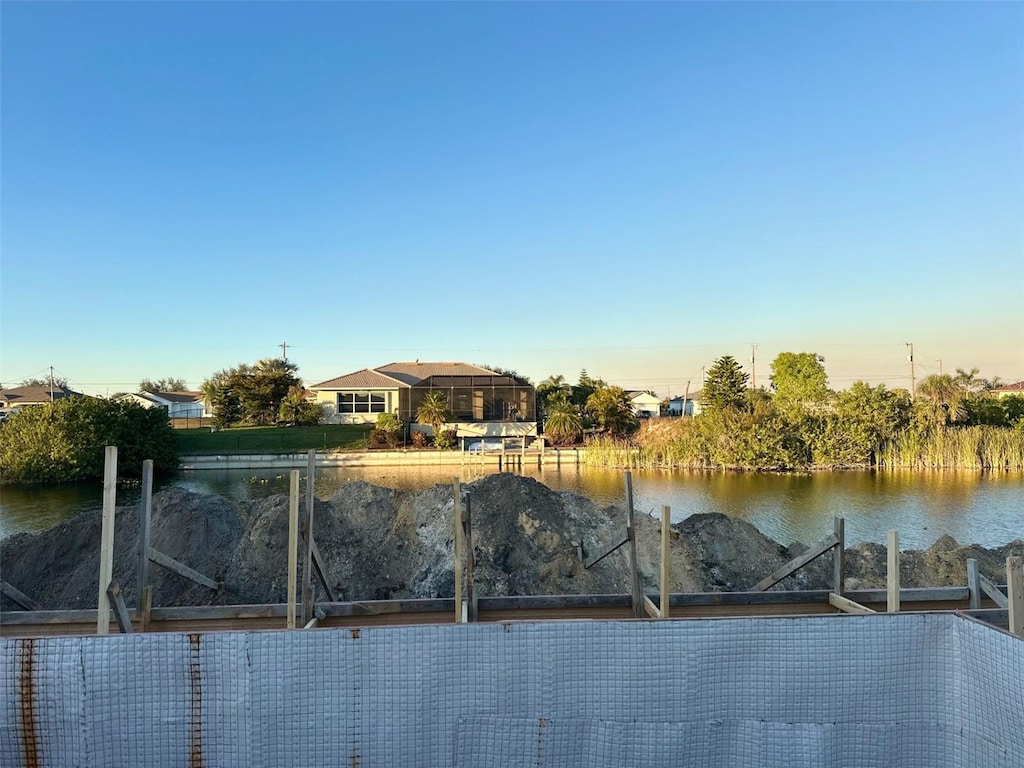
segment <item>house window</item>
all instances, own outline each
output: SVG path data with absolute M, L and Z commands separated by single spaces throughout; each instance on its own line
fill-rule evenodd
M 382 394 L 351 392 L 343 392 L 338 394 L 338 412 L 343 413 L 384 413 L 386 408 L 386 396 Z

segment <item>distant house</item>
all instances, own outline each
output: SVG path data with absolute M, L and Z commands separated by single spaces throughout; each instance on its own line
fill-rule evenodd
M 407 422 L 415 422 L 417 411 L 428 392 L 445 391 L 453 418 L 448 428 L 455 429 L 460 436 L 507 436 L 536 434 L 536 393 L 534 387 L 523 380 L 474 365 L 460 362 L 417 362 L 396 362 L 374 368 L 367 368 L 324 381 L 310 387 L 320 405 L 327 423 L 358 424 L 374 423 L 380 413 L 394 413 Z M 416 429 L 430 433 L 430 427 L 418 424 Z
M 1018 382 L 994 388 L 989 392 L 995 397 L 1000 398 L 1012 395 L 1024 396 L 1024 381 Z
M 117 399 L 140 403 L 139 404 L 148 408 L 158 407 L 165 410 L 169 418 L 202 418 L 206 416 L 206 406 L 201 393 L 184 391 L 172 392 L 144 392 L 130 393 L 121 396 Z
M 0 413 L 6 415 L 24 407 L 42 405 L 70 397 L 84 396 L 82 394 L 62 386 L 33 385 L 0 390 Z
M 627 391 L 627 394 L 630 398 L 634 414 L 640 418 L 652 418 L 660 416 L 660 410 L 661 400 L 657 396 L 645 391 L 637 391 Z
M 669 399 L 668 404 L 668 415 L 677 417 L 684 416 L 694 416 L 700 414 L 700 392 L 696 392 L 685 397 L 680 396 Z

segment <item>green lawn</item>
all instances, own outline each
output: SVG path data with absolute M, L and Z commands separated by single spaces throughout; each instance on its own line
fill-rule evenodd
M 321 425 L 312 427 L 257 427 L 235 428 L 213 432 L 208 428 L 175 429 L 179 454 L 184 455 L 287 453 L 305 452 L 310 449 L 323 450 L 340 450 L 364 448 L 373 425 Z

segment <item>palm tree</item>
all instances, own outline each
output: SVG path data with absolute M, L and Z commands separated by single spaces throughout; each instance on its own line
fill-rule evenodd
M 561 391 L 549 398 L 546 408 L 547 417 L 544 423 L 544 434 L 556 445 L 570 444 L 576 442 L 582 434 L 582 419 L 577 406 L 570 400 L 567 392 Z
M 416 419 L 418 423 L 430 425 L 434 431 L 435 439 L 440 433 L 440 428 L 452 418 L 452 414 L 448 407 L 447 393 L 440 390 L 432 390 L 425 395 L 416 413 Z
M 915 409 L 918 413 L 918 417 L 923 426 L 940 428 L 962 420 L 966 415 L 964 387 L 949 374 L 931 375 L 922 380 L 916 387 Z

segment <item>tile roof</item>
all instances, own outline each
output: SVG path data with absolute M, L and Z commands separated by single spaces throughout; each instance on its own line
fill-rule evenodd
M 0 402 L 4 402 L 12 406 L 23 404 L 37 404 L 51 402 L 51 391 L 49 386 L 33 385 L 0 390 Z M 72 396 L 78 396 L 82 394 L 66 388 L 54 386 L 52 398 L 54 401 Z
M 1024 381 L 1014 383 L 1000 386 L 992 389 L 991 392 L 1002 393 L 1007 393 L 1005 392 L 1014 393 L 1019 392 L 1024 393 Z
M 203 395 L 199 392 L 178 391 L 172 392 L 144 392 L 139 394 L 147 394 L 155 396 L 169 402 L 196 402 L 203 399 Z
M 500 375 L 495 372 L 478 366 L 460 362 L 416 362 L 393 362 L 373 369 L 367 368 L 313 385 L 312 389 L 335 389 L 344 387 L 363 388 L 382 388 L 411 387 L 432 376 L 486 375 L 491 376 Z

